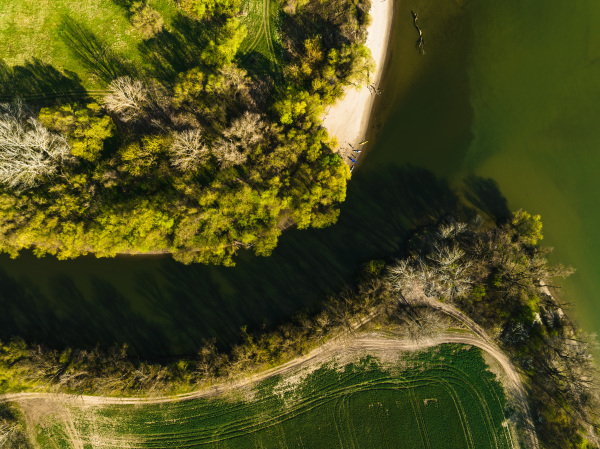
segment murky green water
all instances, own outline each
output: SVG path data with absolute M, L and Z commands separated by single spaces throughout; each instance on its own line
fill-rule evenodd
M 424 69 L 403 92 L 399 91 L 380 144 L 387 145 L 395 139 L 409 150 L 393 157 L 395 163 L 404 161 L 427 168 L 449 180 L 455 188 L 460 188 L 468 177 L 474 175 L 493 180 L 507 201 L 509 210 L 521 208 L 542 215 L 545 227 L 545 245 L 556 247 L 553 259 L 577 267 L 577 272 L 565 285 L 564 298 L 575 303 L 575 315 L 584 327 L 595 332 L 600 330 L 600 237 L 596 229 L 600 219 L 600 3 L 593 0 L 558 1 L 476 0 L 465 2 L 444 2 L 446 10 L 440 10 L 440 2 L 415 2 L 406 8 L 422 9 L 422 28 L 429 45 L 427 53 L 418 64 Z M 403 100 L 414 95 L 413 88 L 425 82 L 422 77 L 439 77 L 440 83 L 422 97 L 423 105 L 412 110 L 407 107 L 415 102 Z M 447 10 L 459 15 L 447 29 L 437 29 L 427 22 Z M 398 74 L 415 59 L 410 56 L 404 64 L 399 57 L 391 62 Z M 464 62 L 463 70 L 451 62 L 444 65 L 439 61 L 444 59 Z M 403 35 L 397 34 L 395 45 L 402 48 Z M 408 126 L 401 123 L 410 115 L 415 117 Z M 400 11 L 400 18 L 407 16 L 407 11 Z M 389 89 L 395 82 L 387 79 Z
M 544 217 L 546 244 L 556 246 L 555 259 L 578 267 L 565 292 L 577 305 L 577 315 L 588 330 L 600 330 L 600 303 L 595 292 L 600 288 L 600 237 L 594 228 L 599 221 L 600 163 L 600 3 L 594 0 L 549 1 L 485 0 L 399 0 L 390 61 L 369 140 L 377 142 L 355 173 L 338 224 L 326 230 L 287 231 L 271 258 L 256 258 L 244 253 L 236 268 L 184 266 L 162 257 L 97 260 L 90 257 L 65 262 L 24 256 L 17 260 L 0 257 L 0 339 L 17 335 L 57 346 L 93 346 L 127 342 L 141 356 L 193 353 L 203 338 L 217 337 L 223 342 L 235 341 L 243 324 L 254 328 L 284 320 L 299 310 L 314 308 L 323 297 L 340 289 L 359 272 L 361 264 L 370 259 L 400 256 L 405 238 L 415 228 L 449 213 L 465 215 L 464 199 L 497 216 L 522 207 Z M 416 10 L 425 40 L 426 55 L 420 56 L 415 47 L 417 37 L 409 10 Z
M 523 2 L 522 1 L 483 2 L 473 9 L 474 48 L 470 59 L 471 102 L 474 109 L 473 140 L 464 161 L 464 168 L 496 179 L 512 210 L 521 207 L 543 215 L 546 237 L 544 244 L 555 247 L 554 259 L 575 266 L 578 271 L 566 285 L 565 298 L 575 303 L 575 314 L 584 327 L 593 332 L 600 332 L 600 235 L 597 230 L 600 219 L 600 2 L 592 0 Z

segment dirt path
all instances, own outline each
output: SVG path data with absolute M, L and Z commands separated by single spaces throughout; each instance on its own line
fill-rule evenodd
M 276 375 L 287 375 L 294 371 L 311 365 L 324 363 L 341 353 L 400 352 L 409 352 L 422 350 L 445 343 L 459 343 L 478 347 L 487 352 L 500 364 L 510 380 L 510 384 L 505 386 L 514 391 L 522 388 L 519 376 L 506 356 L 494 345 L 476 336 L 465 334 L 444 333 L 432 338 L 417 341 L 396 338 L 388 334 L 374 333 L 360 333 L 337 341 L 332 344 L 327 343 L 304 356 L 267 371 L 235 381 L 219 384 L 205 390 L 172 396 L 148 397 L 107 397 L 84 395 L 75 395 L 56 393 L 23 393 L 7 394 L 0 397 L 0 402 L 45 399 L 73 400 L 91 405 L 106 405 L 157 404 L 212 397 L 225 393 L 233 389 L 251 386 Z
M 275 375 L 287 375 L 300 369 L 324 363 L 341 354 L 346 358 L 363 354 L 385 354 L 394 356 L 401 352 L 418 351 L 445 343 L 455 343 L 475 346 L 483 350 L 497 362 L 504 372 L 504 386 L 512 400 L 521 407 L 530 421 L 529 409 L 527 405 L 527 397 L 519 375 L 506 355 L 492 342 L 482 336 L 469 334 L 443 333 L 435 337 L 420 341 L 414 341 L 388 334 L 376 333 L 359 333 L 326 344 L 303 357 L 291 361 L 274 369 L 234 382 L 223 383 L 206 390 L 176 396 L 147 398 L 143 397 L 120 398 L 46 393 L 31 393 L 9 394 L 0 398 L 0 402 L 10 401 L 19 402 L 43 399 L 78 405 L 100 406 L 109 405 L 144 404 L 157 404 L 212 397 L 226 393 L 233 389 L 246 388 Z M 539 444 L 534 433 L 530 433 L 527 447 L 538 448 Z
M 94 406 L 144 404 L 157 404 L 213 397 L 237 389 L 248 388 L 269 378 L 278 375 L 287 376 L 298 370 L 325 363 L 343 354 L 345 358 L 362 354 L 393 356 L 401 352 L 418 351 L 446 343 L 455 343 L 475 346 L 481 349 L 497 362 L 503 372 L 503 384 L 509 396 L 522 412 L 525 419 L 527 429 L 534 429 L 526 393 L 519 374 L 503 351 L 498 347 L 480 326 L 458 309 L 450 304 L 424 298 L 427 305 L 450 316 L 465 326 L 471 333 L 462 334 L 449 332 L 444 332 L 430 338 L 417 341 L 392 333 L 360 332 L 344 335 L 329 341 L 304 356 L 299 357 L 273 369 L 244 378 L 218 384 L 204 390 L 172 396 L 156 397 L 106 397 L 83 395 L 73 395 L 53 393 L 22 393 L 0 395 L 0 402 L 28 402 L 32 400 L 54 400 L 63 404 L 68 403 Z M 538 449 L 539 443 L 533 430 L 528 430 L 527 435 L 527 447 Z M 372 315 L 357 323 L 357 329 L 372 319 Z

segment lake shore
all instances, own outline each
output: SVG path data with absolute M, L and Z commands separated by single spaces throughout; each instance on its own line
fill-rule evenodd
M 329 134 L 336 137 L 339 144 L 338 152 L 350 166 L 352 163 L 348 156 L 352 156 L 352 147 L 358 148 L 359 143 L 365 139 L 376 95 L 365 85 L 362 89 L 346 88 L 344 97 L 332 106 L 328 108 L 323 118 L 323 126 L 328 130 Z M 372 85 L 378 87 L 381 79 L 391 33 L 394 10 L 394 0 L 375 0 L 372 4 L 370 13 L 372 21 L 368 28 L 368 33 L 365 45 L 370 49 L 377 68 L 371 79 Z

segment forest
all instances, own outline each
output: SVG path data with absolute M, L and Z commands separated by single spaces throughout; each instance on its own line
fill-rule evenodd
M 368 83 L 374 66 L 365 42 L 370 2 L 338 0 L 325 4 L 318 0 L 291 1 L 279 12 L 277 60 L 258 71 L 256 63 L 241 57 L 240 46 L 247 32 L 240 20 L 240 1 L 183 0 L 170 28 L 157 11 L 144 1 L 115 0 L 144 39 L 141 52 L 146 61 L 140 66 L 124 59 L 73 18 L 63 17 L 63 36 L 81 64 L 106 88 L 100 93 L 85 92 L 74 99 L 58 95 L 37 99 L 25 98 L 19 70 L 4 67 L 1 82 L 11 98 L 0 106 L 0 250 L 15 257 L 26 248 L 38 256 L 49 254 L 64 259 L 92 253 L 101 258 L 120 254 L 171 253 L 178 262 L 232 265 L 239 249 L 248 249 L 259 255 L 271 254 L 283 229 L 293 224 L 299 229 L 328 226 L 336 221 L 350 175 L 348 168 L 336 151 L 337 144 L 320 124 L 324 108 L 342 96 L 344 89 Z

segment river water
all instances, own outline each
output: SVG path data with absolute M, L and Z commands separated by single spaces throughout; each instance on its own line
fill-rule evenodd
M 600 220 L 600 2 L 589 0 L 559 1 L 479 0 L 442 2 L 423 1 L 399 7 L 398 21 L 408 21 L 410 7 L 419 12 L 426 45 L 425 61 L 414 64 L 414 54 L 399 53 L 391 59 L 389 76 L 403 81 L 386 80 L 386 87 L 394 90 L 394 100 L 380 114 L 387 123 L 380 134 L 379 145 L 386 148 L 396 141 L 405 149 L 392 156 L 394 163 L 409 163 L 426 168 L 447 179 L 456 191 L 472 191 L 474 179 L 485 180 L 488 187 L 495 185 L 507 203 L 496 202 L 497 214 L 505 207 L 512 211 L 522 208 L 542 215 L 545 237 L 542 244 L 556 248 L 550 260 L 574 266 L 578 272 L 563 284 L 562 298 L 574 304 L 572 312 L 585 330 L 600 332 L 600 237 L 596 229 Z M 394 47 L 402 49 L 404 40 L 416 39 L 416 30 L 408 28 L 410 37 L 405 37 L 397 25 Z M 424 67 L 409 83 L 404 80 L 407 68 Z M 427 89 L 418 90 L 424 82 L 431 91 L 415 103 L 409 98 Z M 440 16 L 454 17 L 448 25 L 439 24 Z M 408 115 L 414 116 L 410 125 L 401 125 Z M 428 77 L 438 77 L 435 87 Z M 412 133 L 408 143 L 404 132 Z M 480 185 L 476 190 L 486 196 Z M 455 62 L 442 63 L 445 58 Z
M 20 336 L 31 342 L 45 342 L 56 347 L 128 344 L 132 352 L 148 358 L 193 353 L 204 338 L 216 337 L 223 344 L 235 342 L 242 324 L 254 329 L 279 323 L 300 310 L 314 310 L 322 299 L 352 282 L 364 261 L 401 256 L 403 243 L 412 230 L 450 213 L 467 218 L 473 206 L 495 217 L 522 207 L 543 217 L 546 243 L 557 248 L 552 259 L 577 267 L 577 272 L 565 285 L 564 296 L 576 304 L 574 313 L 587 330 L 600 330 L 600 304 L 596 298 L 600 282 L 600 237 L 595 228 L 599 222 L 600 162 L 600 3 L 593 0 L 550 1 L 484 0 L 415 0 L 397 3 L 390 55 L 368 140 L 375 143 L 356 170 L 338 224 L 325 230 L 286 231 L 272 257 L 258 258 L 243 252 L 236 268 L 179 265 L 167 257 L 123 257 L 111 260 L 86 257 L 64 262 L 25 254 L 15 260 L 0 256 L 0 339 Z M 425 55 L 420 55 L 415 46 L 417 36 L 410 10 L 417 12 L 425 41 Z

